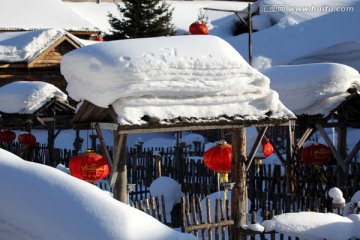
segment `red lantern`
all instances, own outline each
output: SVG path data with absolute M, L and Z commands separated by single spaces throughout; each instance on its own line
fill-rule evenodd
M 36 143 L 36 137 L 30 133 L 23 133 L 19 135 L 18 138 L 19 143 L 25 146 L 26 147 L 31 147 L 35 145 Z
M 0 141 L 5 142 L 3 143 L 9 144 L 15 140 L 16 139 L 16 135 L 15 132 L 14 132 L 10 130 L 7 130 L 0 132 Z
M 95 40 L 96 41 L 103 41 L 102 37 L 100 35 L 96 37 Z
M 301 152 L 301 158 L 302 158 L 304 162 L 309 163 L 315 166 L 316 167 L 318 167 L 327 162 L 331 159 L 332 155 L 331 149 L 327 146 L 323 144 L 317 143 L 315 143 L 310 145 L 303 148 Z
M 266 140 L 268 141 L 262 141 L 262 151 L 265 157 L 268 157 L 273 153 L 274 149 L 271 143 L 269 142 L 271 141 Z
M 70 159 L 69 163 L 69 167 L 71 175 L 78 178 L 86 181 L 92 183 L 102 179 L 109 175 L 110 171 L 109 166 L 105 157 L 96 153 L 92 150 L 85 150 L 87 151 L 83 154 L 78 155 Z
M 220 182 L 227 182 L 228 180 L 228 175 L 231 171 L 232 163 L 232 148 L 230 144 L 229 144 L 225 141 L 220 141 L 217 145 L 211 148 L 205 152 L 204 157 L 204 164 L 211 170 L 216 172 L 220 174 Z
M 197 22 L 192 23 L 189 28 L 190 33 L 194 35 L 208 35 L 209 32 L 207 27 L 206 24 L 203 23 L 199 21 L 195 21 Z

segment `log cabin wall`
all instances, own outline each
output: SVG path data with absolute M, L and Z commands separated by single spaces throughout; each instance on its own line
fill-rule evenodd
M 0 63 L 0 87 L 12 82 L 19 81 L 30 80 L 41 81 L 49 83 L 54 85 L 64 92 L 66 92 L 67 83 L 61 73 L 60 68 L 60 63 L 63 55 L 79 47 L 72 44 L 65 38 L 61 43 L 55 46 L 52 46 L 46 50 L 32 61 L 28 63 L 21 62 L 15 63 Z

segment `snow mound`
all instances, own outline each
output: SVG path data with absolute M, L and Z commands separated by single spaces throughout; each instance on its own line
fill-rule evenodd
M 266 231 L 273 230 L 291 236 L 300 236 L 303 238 L 315 240 L 326 239 L 330 240 L 349 239 L 358 236 L 357 226 L 359 217 L 345 217 L 332 213 L 303 212 L 298 213 L 288 213 L 275 216 L 271 220 L 267 220 L 261 224 L 265 227 Z M 332 229 L 337 228 L 336 232 Z
M 112 198 L 95 186 L 71 176 L 59 170 L 47 166 L 25 161 L 0 148 L 0 187 L 1 191 L 0 206 L 0 239 L 15 240 L 49 240 L 63 239 L 76 240 L 80 239 L 95 240 L 101 239 L 105 240 L 134 239 L 140 240 L 145 239 L 195 239 L 195 236 L 178 232 L 161 223 L 154 218 L 140 211 Z
M 29 82 L 27 81 L 18 81 L 16 82 L 10 83 L 0 88 L 0 111 L 6 113 L 11 113 L 30 114 L 36 111 L 53 98 L 55 97 L 62 101 L 67 101 L 67 95 L 59 89 L 53 85 L 44 82 L 36 81 Z
M 315 64 L 293 65 L 286 65 L 276 66 L 261 70 L 263 74 L 269 77 L 271 82 L 271 88 L 280 93 L 280 100 L 293 112 L 297 115 L 306 114 L 322 114 L 326 116 L 343 101 L 350 94 L 346 91 L 350 88 L 354 88 L 360 91 L 360 75 L 358 71 L 346 65 L 331 63 L 319 63 Z

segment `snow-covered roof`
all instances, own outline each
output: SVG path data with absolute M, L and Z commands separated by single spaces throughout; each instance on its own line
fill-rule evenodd
M 47 29 L 34 31 L 24 32 L 14 32 L 0 33 L 0 62 L 29 62 L 51 46 L 62 37 L 65 36 L 72 40 L 80 46 L 84 46 L 84 40 L 81 40 L 69 33 L 61 29 L 56 28 L 52 29 Z
M 9 30 L 13 31 L 24 30 L 30 30 L 54 28 L 60 28 L 69 31 L 99 31 L 99 29 L 81 17 L 64 4 L 61 0 L 11 0 L 7 1 L 2 1 L 0 11 L 0 30 Z
M 4 86 L 0 87 L 0 112 L 9 113 L 29 114 L 33 113 L 43 106 L 53 98 L 56 98 L 60 101 L 67 102 L 67 95 L 57 88 L 51 84 L 43 82 L 37 81 L 30 82 L 26 81 L 20 81 L 16 82 L 10 83 Z
M 250 120 L 256 120 L 268 118 L 279 119 L 287 119 L 294 118 L 294 114 L 282 104 L 277 93 L 269 88 L 270 82 L 268 78 L 250 66 L 233 47 L 223 40 L 214 36 L 187 35 L 181 36 L 123 40 L 100 43 L 77 49 L 64 55 L 61 62 L 61 71 L 68 83 L 67 90 L 70 96 L 76 100 L 86 100 L 100 107 L 107 108 L 110 104 L 117 114 L 120 125 L 141 125 L 147 123 L 143 120 L 144 116 L 152 117 L 162 120 L 175 119 L 179 117 L 203 119 L 210 119 L 222 116 L 231 116 L 239 119 Z
M 271 79 L 270 86 L 279 93 L 281 101 L 292 111 L 297 115 L 315 115 L 320 114 L 326 117 L 341 103 L 351 94 L 347 90 L 352 89 L 360 94 L 360 75 L 358 71 L 348 66 L 334 63 L 319 63 L 315 64 L 293 65 L 286 65 L 276 66 L 266 69 L 260 71 Z

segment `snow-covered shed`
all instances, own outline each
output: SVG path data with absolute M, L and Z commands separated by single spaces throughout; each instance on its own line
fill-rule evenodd
M 23 32 L 16 32 L 0 33 L 0 86 L 16 81 L 28 80 L 30 81 L 34 80 L 46 82 L 54 85 L 64 91 L 66 88 L 66 82 L 60 72 L 60 63 L 62 56 L 68 52 L 83 46 L 84 42 L 71 34 L 61 29 L 55 28 L 51 29 Z
M 347 146 L 347 132 L 349 128 L 360 128 L 360 73 L 355 69 L 346 65 L 334 63 L 317 63 L 313 64 L 293 65 L 281 65 L 262 70 L 263 73 L 271 79 L 271 88 L 277 91 L 280 95 L 280 99 L 297 117 L 296 126 L 297 124 L 298 139 L 292 148 L 294 152 L 293 156 L 298 156 L 304 142 L 308 140 L 314 133 L 319 132 L 321 136 L 331 150 L 338 166 L 337 171 L 337 186 L 347 192 L 346 188 L 350 187 L 349 182 L 350 165 L 354 156 L 360 151 L 360 138 L 354 146 Z M 336 130 L 337 139 L 333 141 L 328 133 Z
M 236 183 L 232 193 L 234 203 L 233 218 L 238 229 L 246 220 L 240 212 L 245 211 L 246 169 L 250 164 L 268 126 L 275 125 L 288 125 L 296 116 L 282 104 L 277 93 L 270 89 L 270 82 L 268 78 L 250 66 L 234 48 L 222 39 L 214 36 L 185 35 L 180 36 L 122 40 L 96 44 L 77 49 L 65 55 L 61 62 L 61 71 L 68 83 L 67 90 L 71 98 L 81 101 L 73 120 L 74 128 L 95 128 L 102 143 L 100 128 L 114 129 L 114 153 L 112 159 L 103 144 L 103 148 L 111 165 L 110 185 L 115 185 L 115 197 L 127 203 L 126 166 L 123 156 L 127 134 L 145 132 L 177 131 L 215 129 L 230 129 L 232 138 L 233 162 L 232 181 Z M 250 126 L 256 126 L 262 129 L 248 159 L 245 155 L 246 140 L 245 129 Z

